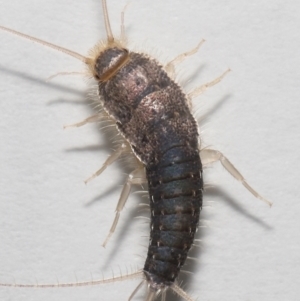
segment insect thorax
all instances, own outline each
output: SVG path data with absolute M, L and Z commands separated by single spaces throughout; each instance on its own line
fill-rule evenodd
M 118 129 L 130 144 L 134 152 L 145 165 L 151 164 L 160 160 L 160 155 L 173 145 L 187 145 L 194 149 L 198 147 L 198 140 L 197 125 L 189 109 L 185 95 L 180 88 L 168 75 L 156 60 L 150 58 L 143 54 L 129 52 L 125 49 L 111 48 L 105 51 L 99 57 L 96 62 L 95 68 L 99 77 L 110 74 L 110 77 L 106 80 L 99 81 L 99 92 L 105 110 L 115 119 Z

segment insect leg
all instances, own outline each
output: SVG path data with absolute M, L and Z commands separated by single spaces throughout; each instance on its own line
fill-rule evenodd
M 129 196 L 131 188 L 132 185 L 137 184 L 142 184 L 147 182 L 147 180 L 145 176 L 144 169 L 143 167 L 139 167 L 129 174 L 126 182 L 123 187 L 118 203 L 116 207 L 115 212 L 116 212 L 114 220 L 108 235 L 107 236 L 102 246 L 105 247 L 112 234 L 113 234 L 115 230 L 120 216 L 120 212 L 122 211 Z
M 206 89 L 215 85 L 221 81 L 226 75 L 228 73 L 232 70 L 228 69 L 223 73 L 223 74 L 212 81 L 198 87 L 194 89 L 194 90 L 187 94 L 188 98 L 191 99 L 196 97 L 202 94 Z
M 199 43 L 196 47 L 191 50 L 181 54 L 176 57 L 168 63 L 167 64 L 165 67 L 166 72 L 173 78 L 175 74 L 175 65 L 180 63 L 186 58 L 194 54 L 198 51 L 200 47 L 205 41 L 206 40 L 203 40 L 199 42 Z
M 109 156 L 103 164 L 101 168 L 99 170 L 86 180 L 84 181 L 86 185 L 89 181 L 91 181 L 92 180 L 101 174 L 107 167 L 118 159 L 122 153 L 127 147 L 127 146 L 124 142 L 120 147 Z
M 65 124 L 64 129 L 74 127 L 80 127 L 88 123 L 91 123 L 98 122 L 102 115 L 98 113 L 98 114 L 93 115 L 87 118 L 80 122 L 74 124 L 66 125 Z
M 59 72 L 47 78 L 46 81 L 47 82 L 58 76 L 73 75 L 83 75 L 87 76 L 88 74 L 87 72 L 75 71 L 68 71 L 64 72 Z
M 204 165 L 220 161 L 221 163 L 230 174 L 236 179 L 243 184 L 245 188 L 257 198 L 265 202 L 271 207 L 272 203 L 266 199 L 264 198 L 249 185 L 241 174 L 227 158 L 220 152 L 216 150 L 208 149 L 204 149 L 200 151 L 200 154 L 201 160 L 203 164 Z

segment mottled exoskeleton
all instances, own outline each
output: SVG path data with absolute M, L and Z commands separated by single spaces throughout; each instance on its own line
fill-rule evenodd
M 189 250 L 193 242 L 199 219 L 202 202 L 203 183 L 202 178 L 202 167 L 199 154 L 198 143 L 198 126 L 189 108 L 187 98 L 178 85 L 170 77 L 157 61 L 145 55 L 129 51 L 116 43 L 112 40 L 104 50 L 98 55 L 92 70 L 98 81 L 100 98 L 104 109 L 115 121 L 118 130 L 129 143 L 132 150 L 145 167 L 149 190 L 151 217 L 151 229 L 149 249 L 144 269 L 145 275 L 151 287 L 156 290 L 172 285 L 177 277 L 181 267 L 185 262 Z
M 178 275 L 187 258 L 188 252 L 193 244 L 202 205 L 203 182 L 202 173 L 202 165 L 218 161 L 255 196 L 265 201 L 257 192 L 250 187 L 242 176 L 226 158 L 219 151 L 208 149 L 200 150 L 198 126 L 191 112 L 190 99 L 200 94 L 207 88 L 219 82 L 228 71 L 213 81 L 198 88 L 186 95 L 174 80 L 174 66 L 187 56 L 196 52 L 201 43 L 194 49 L 177 57 L 165 66 L 147 55 L 129 51 L 126 46 L 123 20 L 120 40 L 116 40 L 111 31 L 105 0 L 102 0 L 107 36 L 107 40 L 95 46 L 87 58 L 74 52 L 6 28 L 0 27 L 4 30 L 43 44 L 79 59 L 87 65 L 89 74 L 96 80 L 99 100 L 105 112 L 115 124 L 117 129 L 124 139 L 120 146 L 106 161 L 100 170 L 90 178 L 97 176 L 129 147 L 141 165 L 130 174 L 121 194 L 113 224 L 104 245 L 115 230 L 121 212 L 127 199 L 133 184 L 148 183 L 151 216 L 150 229 L 150 239 L 147 257 L 143 270 L 127 276 L 127 278 L 143 275 L 142 283 L 147 282 L 149 289 L 147 301 L 152 301 L 160 292 L 164 296 L 167 289 L 171 289 L 187 300 L 192 300 L 176 283 Z M 70 284 L 47 285 L 36 285 L 39 287 L 74 286 L 105 283 L 126 278 L 123 276 L 112 279 Z M 89 122 L 98 121 L 99 113 L 75 125 L 80 126 Z M 0 285 L 30 287 L 35 285 L 1 284 Z M 130 298 L 135 294 L 140 284 Z
M 117 128 L 129 143 L 134 153 L 145 166 L 149 189 L 151 216 L 151 229 L 149 250 L 144 269 L 146 277 L 153 288 L 162 287 L 173 283 L 186 259 L 188 251 L 192 245 L 195 232 L 198 224 L 200 211 L 202 206 L 202 192 L 203 188 L 202 169 L 198 147 L 198 132 L 197 125 L 189 109 L 186 96 L 178 85 L 171 79 L 158 62 L 142 54 L 132 52 L 113 46 L 103 52 L 96 61 L 95 72 L 99 78 L 99 93 L 105 110 L 116 120 Z M 115 70 L 109 77 L 107 74 L 107 70 Z

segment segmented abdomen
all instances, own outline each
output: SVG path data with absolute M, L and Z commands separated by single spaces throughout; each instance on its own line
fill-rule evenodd
M 184 264 L 189 250 L 193 243 L 194 237 L 198 224 L 200 212 L 202 205 L 202 191 L 203 187 L 202 170 L 198 149 L 192 149 L 185 145 L 179 145 L 164 152 L 159 163 L 146 167 L 147 178 L 149 185 L 150 204 L 151 212 L 151 226 L 150 241 L 147 258 L 144 268 L 145 274 L 151 284 L 164 287 L 172 284 L 177 277 L 182 265 Z

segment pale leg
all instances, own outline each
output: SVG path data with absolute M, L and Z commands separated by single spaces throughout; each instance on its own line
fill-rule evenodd
M 80 122 L 74 124 L 66 125 L 65 124 L 64 129 L 74 127 L 80 127 L 89 123 L 94 123 L 99 121 L 102 115 L 103 114 L 99 113 L 94 115 L 93 115 L 87 118 Z
M 245 188 L 257 198 L 265 202 L 270 206 L 272 206 L 272 203 L 264 198 L 258 193 L 247 183 L 245 179 L 240 173 L 226 157 L 220 152 L 216 150 L 208 149 L 204 149 L 200 151 L 200 155 L 203 166 L 204 165 L 220 161 L 221 163 L 228 172 L 236 179 L 243 184 Z
M 129 175 L 126 182 L 123 187 L 117 206 L 115 212 L 116 212 L 114 220 L 108 235 L 107 236 L 102 246 L 105 247 L 112 234 L 113 234 L 115 230 L 120 216 L 120 212 L 122 211 L 129 196 L 131 189 L 132 185 L 141 184 L 148 182 L 145 176 L 144 167 L 139 167 L 129 174 Z
M 174 78 L 175 74 L 175 65 L 180 63 L 186 58 L 194 54 L 198 51 L 200 47 L 205 41 L 206 40 L 202 40 L 196 47 L 191 50 L 186 52 L 179 55 L 171 61 L 165 66 L 165 69 L 169 75 L 173 78 Z
M 68 71 L 66 72 L 60 72 L 55 74 L 51 76 L 46 79 L 46 82 L 48 82 L 54 78 L 58 76 L 73 75 L 89 76 L 89 73 L 88 72 L 72 71 L 68 72 Z
M 215 85 L 221 81 L 226 75 L 226 74 L 232 70 L 228 69 L 220 76 L 214 80 L 194 89 L 194 90 L 187 94 L 188 98 L 191 99 L 196 97 L 202 94 L 206 89 Z
M 124 142 L 120 147 L 109 156 L 103 164 L 101 168 L 99 170 L 86 180 L 84 181 L 86 185 L 89 181 L 91 181 L 92 180 L 101 174 L 105 169 L 119 158 L 122 153 L 127 147 L 127 146 Z

